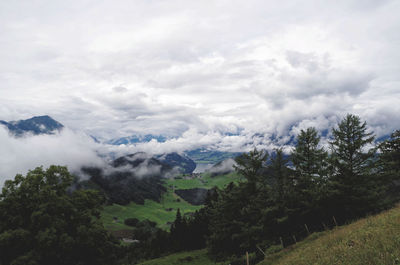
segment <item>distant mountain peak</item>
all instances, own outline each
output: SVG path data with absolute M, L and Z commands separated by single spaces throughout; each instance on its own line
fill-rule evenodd
M 35 116 L 29 119 L 24 120 L 12 121 L 7 122 L 7 121 L 0 120 L 0 124 L 4 125 L 8 129 L 10 133 L 16 136 L 21 136 L 27 133 L 30 133 L 35 135 L 44 134 L 53 134 L 61 130 L 65 127 L 60 123 L 47 115 L 42 116 Z
M 105 143 L 107 143 L 113 145 L 119 145 L 126 144 L 126 145 L 130 144 L 145 143 L 154 140 L 158 142 L 164 142 L 168 139 L 166 137 L 162 135 L 157 135 L 148 134 L 144 135 L 135 135 L 124 137 L 119 138 L 110 140 Z

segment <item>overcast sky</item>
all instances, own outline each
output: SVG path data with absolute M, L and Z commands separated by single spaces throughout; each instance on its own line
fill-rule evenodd
M 284 135 L 292 124 L 298 128 L 313 125 L 322 128 L 336 122 L 338 118 L 350 112 L 359 115 L 373 127 L 378 135 L 400 128 L 400 1 L 367 0 L 321 1 L 210 0 L 194 1 L 183 0 L 75 1 L 0 1 L 0 119 L 7 120 L 25 119 L 37 115 L 49 115 L 73 130 L 81 130 L 105 139 L 137 133 L 165 134 L 170 136 L 207 134 L 212 135 L 216 132 L 258 132 Z

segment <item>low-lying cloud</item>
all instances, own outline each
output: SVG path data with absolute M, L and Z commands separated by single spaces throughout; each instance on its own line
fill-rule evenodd
M 234 159 L 232 159 L 230 158 L 220 162 L 209 169 L 205 171 L 210 173 L 213 175 L 217 175 L 226 174 L 234 171 L 237 164 Z
M 94 166 L 103 165 L 103 161 L 96 152 L 96 146 L 92 139 L 82 133 L 77 133 L 65 128 L 59 133 L 52 135 L 29 135 L 24 137 L 16 138 L 9 134 L 8 130 L 0 125 L 0 144 L 1 148 L 0 159 L 0 186 L 2 186 L 5 180 L 14 178 L 15 174 L 26 174 L 28 170 L 33 169 L 39 166 L 47 167 L 51 165 L 60 165 L 67 166 L 71 172 L 75 172 L 79 171 L 81 166 Z

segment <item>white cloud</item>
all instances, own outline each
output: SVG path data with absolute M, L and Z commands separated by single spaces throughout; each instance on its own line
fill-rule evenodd
M 169 144 L 149 143 L 140 148 L 154 148 L 154 152 L 212 143 L 222 150 L 238 149 L 246 145 L 253 134 L 258 132 L 268 135 L 287 135 L 292 126 L 332 124 L 335 119 L 349 113 L 360 115 L 381 135 L 400 127 L 399 109 L 400 57 L 398 49 L 400 18 L 400 3 L 396 1 L 365 1 L 359 0 L 327 2 L 320 0 L 283 2 L 254 0 L 246 1 L 188 1 L 178 0 L 156 1 L 74 1 L 66 3 L 42 0 L 33 2 L 2 1 L 0 7 L 0 119 L 15 120 L 47 114 L 71 128 L 106 139 L 138 133 L 164 134 L 170 136 L 183 136 L 178 140 L 170 140 Z M 219 132 L 235 132 L 242 129 L 242 136 L 222 137 Z
M 83 134 L 72 132 L 71 130 L 64 128 L 61 133 L 53 135 L 40 135 L 28 136 L 21 138 L 16 138 L 10 135 L 4 127 L 0 125 L 0 144 L 1 148 L 0 161 L 0 185 L 1 187 L 6 179 L 11 179 L 17 174 L 25 174 L 30 170 L 38 166 L 42 166 L 46 168 L 51 165 L 60 165 L 67 166 L 71 172 L 75 172 L 79 170 L 82 165 L 102 165 L 104 162 L 100 159 L 95 151 L 95 145 L 91 139 Z

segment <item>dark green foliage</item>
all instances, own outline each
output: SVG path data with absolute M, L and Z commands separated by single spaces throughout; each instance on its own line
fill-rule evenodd
M 328 154 L 324 149 L 319 146 L 320 138 L 315 128 L 307 128 L 305 132 L 303 129 L 297 137 L 297 143 L 295 148 L 291 155 L 291 157 L 296 173 L 296 184 L 299 189 L 305 192 L 310 188 L 316 184 L 318 185 L 322 185 L 327 174 L 327 158 Z
M 332 153 L 331 160 L 333 168 L 333 173 L 329 181 L 330 203 L 330 208 L 334 210 L 334 214 L 343 218 L 356 217 L 361 216 L 375 209 L 380 209 L 383 197 L 384 187 L 381 185 L 379 175 L 374 172 L 376 152 L 374 148 L 367 149 L 368 145 L 372 144 L 374 137 L 373 132 L 368 132 L 366 122 L 362 122 L 358 116 L 348 114 L 338 125 L 338 129 L 333 129 L 333 139 L 330 144 Z
M 379 145 L 380 155 L 380 164 L 381 176 L 388 184 L 388 191 L 390 195 L 389 199 L 393 202 L 399 200 L 400 196 L 400 130 L 397 130 L 391 134 L 390 138 L 385 141 Z
M 128 225 L 129 226 L 134 226 L 132 227 L 138 226 L 136 225 L 140 222 L 139 221 L 137 218 L 128 218 L 124 220 L 124 224 Z
M 259 182 L 263 182 L 263 180 L 259 181 L 262 176 L 261 172 L 266 161 L 268 157 L 268 153 L 260 150 L 254 149 L 255 150 L 249 152 L 249 154 L 245 153 L 239 156 L 235 159 L 237 164 L 235 167 L 236 171 L 241 175 L 245 177 L 247 181 L 253 185 Z
M 0 197 L 0 264 L 67 264 L 116 264 L 118 249 L 118 243 L 107 233 L 99 219 L 99 209 L 104 201 L 95 191 L 89 190 L 72 191 L 68 189 L 73 182 L 73 178 L 65 167 L 52 166 L 45 170 L 40 167 L 28 172 L 27 176 L 17 175 L 14 180 L 6 181 Z
M 381 152 L 381 157 L 385 171 L 390 175 L 392 176 L 394 180 L 399 179 L 400 175 L 400 130 L 397 130 L 391 134 L 390 138 L 385 141 L 379 145 L 379 148 Z
M 136 227 L 132 230 L 133 239 L 138 240 L 138 242 L 133 243 L 125 247 L 125 255 L 122 260 L 122 264 L 136 264 L 144 260 L 159 257 L 162 255 L 168 254 L 172 251 L 170 237 L 169 233 L 159 228 L 157 228 L 155 223 L 148 220 L 144 220 L 137 223 Z
M 161 176 L 150 176 L 143 178 L 136 177 L 131 171 L 115 171 L 106 175 L 102 169 L 98 168 L 84 168 L 81 170 L 92 178 L 87 182 L 82 182 L 78 184 L 80 188 L 88 188 L 97 187 L 106 197 L 108 203 L 117 203 L 123 205 L 125 205 L 132 201 L 138 204 L 144 204 L 144 199 L 150 199 L 156 201 L 160 201 L 162 193 L 166 191 L 165 187 L 163 186 Z
M 177 210 L 176 218 L 174 222 L 171 226 L 171 241 L 173 245 L 173 249 L 177 251 L 185 249 L 186 238 L 187 234 L 187 225 L 186 218 L 182 217 L 181 212 L 180 214 L 180 209 Z
M 316 222 L 313 220 L 322 220 L 325 210 L 322 206 L 323 204 L 323 197 L 326 192 L 326 184 L 328 180 L 329 167 L 328 162 L 328 154 L 323 148 L 319 146 L 320 138 L 315 128 L 308 128 L 304 131 L 303 129 L 297 137 L 297 143 L 291 155 L 291 158 L 295 169 L 294 176 L 293 196 L 295 200 L 294 209 L 297 221 L 310 224 Z
M 269 192 L 267 181 L 264 174 L 265 170 L 265 164 L 268 153 L 254 149 L 248 154 L 243 154 L 236 159 L 237 165 L 236 170 L 245 177 L 246 181 L 242 182 L 236 185 L 232 183 L 226 187 L 226 189 L 218 194 L 218 199 L 208 206 L 210 213 L 210 220 L 209 229 L 210 235 L 208 238 L 207 244 L 210 254 L 218 260 L 222 259 L 233 254 L 240 256 L 246 251 L 255 250 L 255 244 L 264 238 L 262 211 L 268 203 L 266 196 Z
M 178 195 L 186 201 L 193 205 L 203 205 L 206 197 L 207 195 L 208 190 L 204 188 L 193 188 L 191 189 L 176 189 L 175 192 Z

